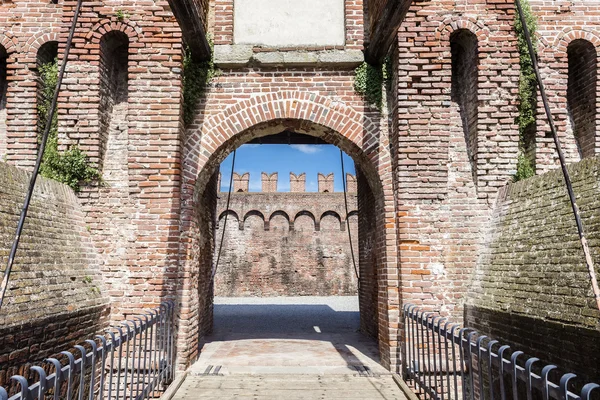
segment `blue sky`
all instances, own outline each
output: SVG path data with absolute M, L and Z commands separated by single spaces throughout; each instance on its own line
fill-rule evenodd
M 333 172 L 335 176 L 335 191 L 343 191 L 343 187 L 339 147 L 331 145 L 269 145 L 246 144 L 237 149 L 235 172 L 241 173 L 250 173 L 250 191 L 261 191 L 261 172 L 273 173 L 277 171 L 279 175 L 278 186 L 278 191 L 290 191 L 289 176 L 290 172 L 299 173 L 306 173 L 306 191 L 313 192 L 318 191 L 317 178 L 318 173 L 328 174 Z M 228 191 L 232 159 L 231 153 L 221 165 L 222 185 L 222 191 Z M 346 173 L 356 174 L 353 160 L 344 153 L 344 162 Z

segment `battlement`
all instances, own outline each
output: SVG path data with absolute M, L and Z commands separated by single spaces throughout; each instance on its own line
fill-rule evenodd
M 261 172 L 261 191 L 257 193 L 274 193 L 278 192 L 278 173 L 273 173 Z M 334 178 L 334 174 L 330 173 L 326 175 L 322 173 L 318 173 L 317 177 L 318 181 L 318 193 L 335 193 Z M 249 192 L 250 173 L 241 174 L 233 172 L 233 187 L 232 192 L 237 193 Z M 290 193 L 306 193 L 306 173 L 296 174 L 291 172 L 289 177 L 290 181 Z M 346 189 L 348 193 L 357 193 L 357 180 L 355 175 L 348 173 L 346 175 Z M 222 175 L 219 173 L 218 183 L 218 187 L 221 188 Z

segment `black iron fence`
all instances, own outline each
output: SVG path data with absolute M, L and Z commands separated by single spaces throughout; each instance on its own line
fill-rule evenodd
M 437 400 L 495 400 L 516 399 L 594 400 L 600 399 L 600 384 L 579 382 L 576 375 L 571 373 L 560 374 L 557 365 L 543 365 L 538 358 L 528 357 L 521 351 L 512 351 L 510 347 L 479 333 L 473 329 L 462 327 L 435 313 L 426 311 L 414 305 L 404 305 L 403 316 L 405 341 L 403 351 L 403 378 L 412 386 L 420 397 Z
M 0 400 L 15 400 L 52 399 L 102 400 L 107 399 L 138 400 L 159 396 L 167 385 L 172 381 L 174 372 L 174 329 L 173 324 L 174 306 L 173 302 L 165 302 L 158 307 L 109 329 L 104 335 L 98 335 L 92 340 L 86 340 L 84 344 L 74 346 L 74 350 L 62 352 L 54 358 L 49 358 L 40 366 L 31 366 L 29 379 L 23 376 L 12 376 L 6 388 L 0 387 Z

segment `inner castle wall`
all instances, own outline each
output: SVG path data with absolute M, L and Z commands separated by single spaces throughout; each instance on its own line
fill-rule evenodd
M 220 260 L 215 278 L 215 296 L 255 296 L 259 297 L 278 296 L 328 296 L 357 294 L 357 278 L 353 263 L 348 233 L 349 226 L 358 267 L 358 228 L 356 178 L 348 173 L 348 219 L 345 207 L 344 193 L 333 191 L 333 174 L 319 174 L 319 192 L 305 192 L 306 174 L 290 175 L 291 192 L 277 192 L 277 174 L 262 174 L 262 192 L 248 192 L 249 174 L 235 174 L 230 204 L 227 209 L 228 192 L 220 192 L 217 207 L 218 222 L 215 253 L 219 252 L 224 226 L 225 231 Z

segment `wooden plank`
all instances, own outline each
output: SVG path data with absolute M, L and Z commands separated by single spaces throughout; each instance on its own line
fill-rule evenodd
M 198 0 L 168 0 L 171 9 L 180 26 L 185 43 L 189 47 L 193 61 L 199 61 L 208 60 L 211 56 L 210 47 L 207 38 L 205 27 L 203 21 L 203 16 L 207 15 L 200 1 Z
M 369 10 L 372 19 L 370 22 L 370 39 L 365 52 L 365 58 L 367 62 L 373 65 L 379 65 L 387 55 L 391 46 L 397 38 L 397 33 L 400 26 L 405 17 L 412 0 L 385 0 L 381 10 Z

